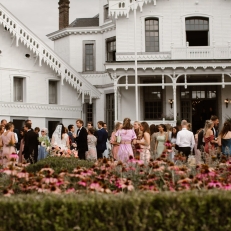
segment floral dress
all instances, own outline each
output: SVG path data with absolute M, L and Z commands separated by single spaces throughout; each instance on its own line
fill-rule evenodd
M 140 160 L 143 160 L 146 164 L 150 159 L 150 145 L 146 145 L 140 144 Z M 143 143 L 145 142 L 145 140 L 143 137 L 140 141 Z
M 40 137 L 41 143 L 40 147 L 39 145 L 38 154 L 38 160 L 41 160 L 46 158 L 48 154 L 47 149 L 47 148 L 49 145 L 50 141 L 48 136 L 46 136 L 41 138 Z
M 87 137 L 88 147 L 88 151 L 86 151 L 85 156 L 86 156 L 86 160 L 96 160 L 97 158 L 97 149 L 96 151 L 97 138 L 93 135 L 88 135 Z

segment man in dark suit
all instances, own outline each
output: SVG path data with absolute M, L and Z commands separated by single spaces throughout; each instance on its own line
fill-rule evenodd
M 77 146 L 75 140 L 76 137 L 74 125 L 72 124 L 68 126 L 68 133 L 70 144 L 70 149 L 72 150 L 76 148 Z
M 88 135 L 87 131 L 83 126 L 84 123 L 83 122 L 81 119 L 79 119 L 76 121 L 76 125 L 78 129 L 77 130 L 76 136 L 75 141 L 76 139 L 78 153 L 79 159 L 81 159 L 85 160 L 85 152 L 88 151 L 87 135 Z
M 97 147 L 96 145 L 97 151 L 97 157 L 98 159 L 103 158 L 103 152 L 107 149 L 106 144 L 108 136 L 108 135 L 107 131 L 103 128 L 104 123 L 103 121 L 99 121 L 97 124 L 98 126 L 98 130 L 96 131 L 97 143 Z
M 32 162 L 30 163 L 35 163 L 37 162 L 38 154 L 38 137 L 36 133 L 32 130 L 31 129 L 31 123 L 26 123 L 24 127 L 25 132 L 26 131 L 24 139 L 25 143 L 23 152 L 25 160 Z

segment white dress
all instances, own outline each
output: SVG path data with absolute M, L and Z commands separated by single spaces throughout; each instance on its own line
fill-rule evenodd
M 64 150 L 68 149 L 67 144 L 68 142 L 69 144 L 69 138 L 68 134 L 64 134 L 62 139 L 61 142 L 60 146 L 58 147 L 61 147 L 62 150 Z
M 54 134 L 53 133 L 51 144 L 53 146 L 57 146 L 61 148 L 61 150 L 66 150 L 68 149 L 67 144 L 68 142 L 69 144 L 69 138 L 68 134 L 65 133 L 62 138 L 61 140 L 55 138 Z

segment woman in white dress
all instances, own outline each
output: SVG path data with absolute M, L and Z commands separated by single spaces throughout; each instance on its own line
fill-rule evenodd
M 65 130 L 65 128 L 63 124 L 61 123 L 58 125 L 57 125 L 56 129 L 53 134 L 52 136 L 51 145 L 51 146 L 57 148 L 55 149 L 65 150 L 69 149 L 70 142 L 69 141 L 69 137 Z

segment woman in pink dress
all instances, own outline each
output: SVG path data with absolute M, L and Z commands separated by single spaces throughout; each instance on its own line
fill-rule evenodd
M 112 150 L 111 148 L 112 154 L 114 159 L 117 160 L 117 156 L 120 144 L 120 143 L 117 142 L 117 138 L 115 134 L 116 134 L 117 131 L 121 130 L 122 126 L 122 123 L 118 122 L 117 122 L 114 129 L 113 134 L 112 132 L 110 142 L 112 145 Z
M 88 143 L 88 151 L 86 151 L 85 156 L 86 156 L 86 160 L 97 160 L 97 153 L 96 149 L 97 139 L 93 134 L 94 134 L 94 130 L 93 128 L 89 128 L 88 131 L 87 141 Z
M 209 150 L 214 150 L 214 147 L 215 143 L 218 143 L 218 141 L 214 140 L 214 135 L 212 129 L 214 125 L 215 124 L 211 121 L 209 121 L 206 125 L 204 131 L 204 135 L 205 147 L 204 149 L 206 153 L 209 153 Z
M 119 136 L 121 137 L 121 140 L 118 152 L 117 158 L 119 161 L 126 162 L 128 161 L 130 156 L 134 157 L 132 146 L 132 141 L 136 139 L 137 138 L 135 133 L 133 129 L 132 128 L 131 121 L 129 118 L 125 118 L 123 122 L 123 126 L 121 130 L 117 131 L 115 135 L 116 137 Z
M 10 160 L 10 156 L 11 154 L 16 152 L 15 147 L 15 135 L 13 131 L 14 129 L 14 125 L 11 123 L 7 123 L 5 127 L 6 130 L 7 131 L 2 134 L 1 139 L 2 141 L 0 145 L 4 146 L 3 147 L 2 154 L 3 158 L 5 157 L 9 160 Z

